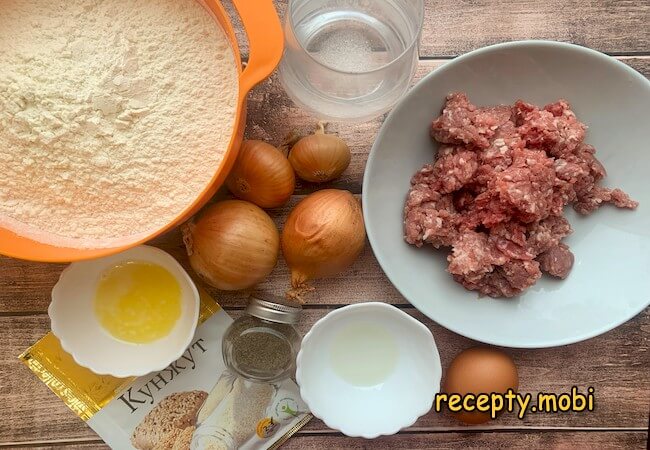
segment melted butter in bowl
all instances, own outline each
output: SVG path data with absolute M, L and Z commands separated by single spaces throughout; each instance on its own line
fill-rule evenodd
M 59 339 L 63 348 L 74 357 L 77 363 L 101 375 L 112 375 L 118 377 L 139 376 L 162 369 L 181 356 L 191 343 L 197 326 L 200 302 L 198 291 L 188 274 L 174 258 L 160 249 L 147 246 L 140 246 L 116 255 L 89 261 L 74 263 L 64 270 L 52 293 L 52 302 L 49 309 L 52 331 Z
M 129 343 L 142 344 L 152 342 L 166 336 L 171 332 L 181 315 L 181 290 L 178 280 L 166 269 L 156 264 L 138 261 L 129 261 L 111 267 L 100 275 L 94 298 L 95 313 L 101 325 L 113 337 Z

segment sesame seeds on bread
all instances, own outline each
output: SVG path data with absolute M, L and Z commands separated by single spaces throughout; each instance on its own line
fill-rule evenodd
M 176 438 L 171 450 L 186 450 L 190 449 L 192 439 L 195 428 L 194 426 L 190 426 L 181 431 Z
M 161 450 L 174 448 L 177 439 L 185 429 L 192 427 L 192 432 L 196 421 L 197 414 L 208 395 L 205 391 L 190 391 L 171 394 L 158 403 L 144 418 L 134 431 L 131 440 L 134 447 L 140 450 Z M 191 431 L 189 435 L 191 440 Z

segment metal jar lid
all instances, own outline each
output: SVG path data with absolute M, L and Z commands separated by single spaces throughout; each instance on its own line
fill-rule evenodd
M 250 297 L 246 310 L 249 315 L 265 320 L 278 323 L 290 324 L 294 324 L 298 323 L 303 308 L 298 304 L 277 296 L 266 294 L 255 294 Z

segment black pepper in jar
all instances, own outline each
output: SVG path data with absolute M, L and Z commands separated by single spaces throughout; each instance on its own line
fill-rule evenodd
M 255 296 L 250 299 L 244 315 L 236 320 L 227 330 L 223 340 L 223 353 L 224 361 L 231 370 L 248 379 L 256 381 L 271 382 L 278 381 L 291 376 L 295 367 L 295 360 L 300 344 L 300 336 L 293 325 L 298 322 L 302 308 L 298 305 L 280 298 L 265 296 Z

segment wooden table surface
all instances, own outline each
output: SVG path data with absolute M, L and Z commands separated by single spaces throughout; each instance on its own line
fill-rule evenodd
M 646 448 L 650 405 L 650 310 L 646 310 L 627 323 L 599 337 L 573 345 L 543 350 L 509 350 L 520 370 L 521 392 L 564 392 L 574 386 L 595 388 L 596 410 L 588 413 L 529 414 L 522 422 L 510 413 L 482 426 L 466 427 L 444 414 L 430 413 L 400 434 L 371 441 L 349 438 L 329 429 L 316 419 L 286 444 L 284 448 L 463 448 L 467 447 Z M 459 54 L 490 44 L 521 39 L 549 39 L 576 43 L 608 53 L 650 77 L 650 1 L 626 0 L 427 0 L 417 79 Z M 63 266 L 24 262 L 0 257 L 0 447 L 65 448 L 106 448 L 100 439 L 18 361 L 17 356 L 49 330 L 47 311 L 51 290 Z M 304 333 L 316 320 L 338 306 L 377 298 L 396 305 L 426 324 L 433 331 L 445 368 L 456 353 L 476 343 L 442 328 L 415 310 L 389 283 L 368 246 L 352 269 L 336 278 L 316 283 L 317 293 L 311 297 L 301 326 Z M 279 144 L 289 131 L 310 132 L 316 122 L 291 103 L 274 76 L 250 93 L 247 137 Z M 370 148 L 381 124 L 382 118 L 360 125 L 332 125 L 328 128 L 348 141 L 353 153 L 352 163 L 342 178 L 330 185 L 360 194 L 363 171 Z M 154 240 L 154 244 L 173 254 L 187 268 L 187 261 L 178 231 Z M 282 261 L 261 288 L 281 295 L 288 287 L 289 273 Z M 244 305 L 248 294 L 210 291 L 226 309 L 236 316 Z M 280 226 L 293 204 L 315 189 L 312 185 L 300 184 L 289 206 L 271 212 Z M 283 15 L 287 0 L 277 0 L 278 11 Z

